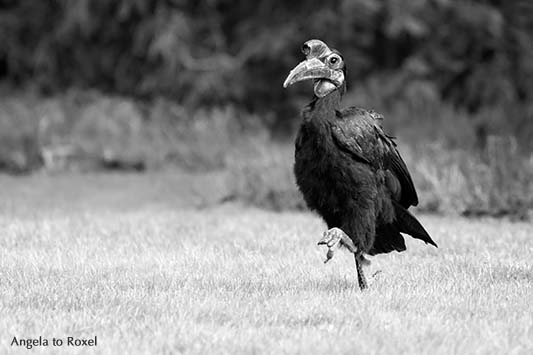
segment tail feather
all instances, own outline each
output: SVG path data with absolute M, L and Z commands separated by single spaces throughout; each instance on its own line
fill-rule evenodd
M 385 253 L 388 253 L 392 251 L 396 251 L 401 252 L 406 250 L 406 247 L 404 239 L 397 227 L 393 224 L 386 224 L 378 227 L 376 231 L 376 237 L 372 249 L 368 253 L 369 255 L 373 255 Z
M 426 244 L 430 244 L 436 247 L 438 246 L 432 239 L 424 228 L 418 220 L 407 210 L 398 203 L 393 200 L 394 210 L 395 208 L 396 219 L 394 223 L 400 232 L 410 235 L 417 239 L 423 240 Z

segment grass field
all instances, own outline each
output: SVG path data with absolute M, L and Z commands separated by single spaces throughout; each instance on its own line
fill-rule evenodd
M 374 257 L 369 268 L 370 288 L 363 293 L 357 289 L 352 256 L 339 252 L 327 266 L 322 263 L 326 251 L 316 245 L 325 227 L 315 215 L 304 213 L 276 213 L 234 205 L 206 207 L 218 192 L 217 176 L 197 177 L 164 173 L 145 175 L 36 176 L 21 178 L 0 177 L 3 188 L 0 197 L 0 353 L 37 353 L 172 354 L 279 354 L 290 353 L 313 354 L 533 354 L 533 225 L 499 220 L 469 220 L 449 217 L 419 216 L 439 246 L 439 250 L 410 240 L 407 252 Z M 39 347 L 30 350 L 9 346 L 13 338 L 90 338 L 98 336 L 97 348 Z

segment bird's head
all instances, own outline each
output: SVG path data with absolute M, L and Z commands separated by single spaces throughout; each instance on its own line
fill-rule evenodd
M 283 85 L 285 88 L 297 82 L 312 79 L 314 80 L 314 92 L 317 97 L 321 98 L 338 89 L 344 90 L 345 86 L 345 64 L 342 56 L 338 51 L 331 49 L 323 42 L 314 38 L 304 43 L 301 50 L 307 59 L 300 63 L 290 72 Z

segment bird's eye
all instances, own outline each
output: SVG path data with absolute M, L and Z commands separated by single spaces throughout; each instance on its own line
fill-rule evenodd
M 340 61 L 340 58 L 337 56 L 331 56 L 329 59 L 329 63 L 333 65 L 336 64 Z

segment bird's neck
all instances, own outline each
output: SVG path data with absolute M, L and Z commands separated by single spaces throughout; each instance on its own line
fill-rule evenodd
M 320 98 L 315 96 L 312 102 L 308 106 L 309 110 L 307 115 L 303 116 L 309 119 L 317 119 L 322 120 L 334 115 L 336 110 L 340 109 L 341 94 L 340 90 L 336 90 L 325 96 Z

